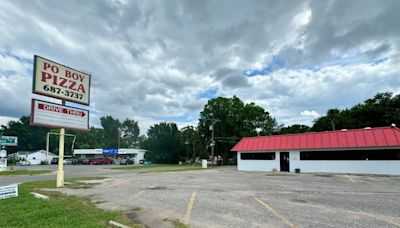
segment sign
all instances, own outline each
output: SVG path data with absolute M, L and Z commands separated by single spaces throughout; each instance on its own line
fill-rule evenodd
M 0 173 L 2 171 L 6 171 L 7 167 L 7 159 L 5 158 L 0 158 Z
M 43 101 L 32 99 L 31 121 L 31 125 L 36 126 L 48 127 L 53 128 L 64 128 L 74 130 L 89 130 L 89 111 L 87 110 L 66 106 L 61 105 Z
M 34 57 L 33 86 L 33 93 L 56 98 L 86 105 L 89 105 L 90 101 L 90 75 L 79 71 L 36 55 Z
M 6 186 L 0 186 L 0 199 L 3 199 L 13 197 L 17 197 L 18 195 L 18 185 L 10 185 Z
M 5 150 L 0 150 L 0 158 L 3 158 L 7 157 L 7 151 Z
M 104 155 L 114 155 L 118 154 L 118 149 L 108 148 L 104 148 L 102 152 Z
M 17 146 L 18 144 L 18 138 L 14 136 L 0 136 L 0 145 L 3 146 Z

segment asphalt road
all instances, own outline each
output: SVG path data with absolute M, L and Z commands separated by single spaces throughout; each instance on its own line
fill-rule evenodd
M 400 176 L 339 175 L 329 174 L 297 174 L 253 172 L 239 172 L 230 167 L 210 170 L 183 172 L 159 173 L 151 173 L 140 171 L 107 174 L 108 179 L 90 189 L 62 189 L 66 194 L 91 196 L 101 209 L 134 211 L 130 213 L 131 217 L 145 224 L 149 227 L 167 227 L 172 226 L 165 219 L 178 219 L 182 222 L 187 223 L 192 227 L 400 227 Z

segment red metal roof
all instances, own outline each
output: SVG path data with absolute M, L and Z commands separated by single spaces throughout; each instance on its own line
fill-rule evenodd
M 378 127 L 380 128 L 344 130 L 321 132 L 316 132 L 296 134 L 278 135 L 270 136 L 248 137 L 244 138 L 232 148 L 232 151 L 263 151 L 286 150 L 304 150 L 327 149 L 359 148 L 384 147 L 400 147 L 400 129 L 396 127 Z

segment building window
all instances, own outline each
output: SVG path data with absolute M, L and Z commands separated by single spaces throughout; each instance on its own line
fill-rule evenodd
M 314 151 L 300 152 L 300 160 L 400 160 L 400 149 L 387 149 L 385 150 L 354 150 L 332 151 Z
M 271 152 L 267 153 L 240 153 L 241 159 L 242 160 L 275 160 L 275 152 Z

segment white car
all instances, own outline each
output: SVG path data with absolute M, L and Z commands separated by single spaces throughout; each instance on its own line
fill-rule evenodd
M 63 164 L 66 165 L 71 165 L 74 163 L 70 160 L 66 159 L 64 161 L 63 159 Z
M 21 161 L 17 162 L 17 165 L 22 166 L 29 166 L 30 164 L 30 162 L 28 161 Z

